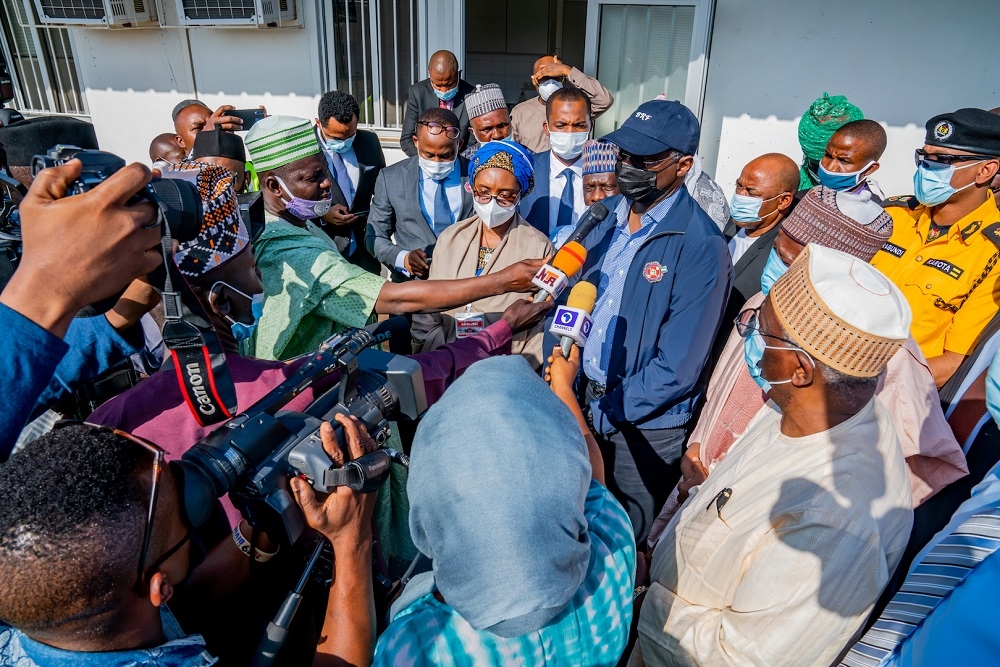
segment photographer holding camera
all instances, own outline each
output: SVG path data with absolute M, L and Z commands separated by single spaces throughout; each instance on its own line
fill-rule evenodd
M 27 445 L 0 468 L 0 617 L 9 627 L 0 624 L 0 664 L 95 666 L 154 663 L 166 667 L 199 667 L 216 663 L 199 635 L 185 635 L 165 604 L 175 596 L 181 601 L 188 592 L 186 581 L 192 569 L 192 551 L 178 486 L 172 466 L 162 464 L 162 449 L 128 434 L 88 424 L 60 428 Z M 292 490 L 309 526 L 331 542 L 336 557 L 322 634 L 313 664 L 368 664 L 374 642 L 374 611 L 371 601 L 371 519 L 375 494 L 359 494 L 343 486 L 321 503 L 301 480 L 292 479 Z M 328 423 L 320 431 L 324 450 L 337 465 L 349 462 L 376 448 L 363 425 L 338 415 L 347 449 L 343 452 Z M 87 483 L 65 483 L 69 471 Z
M 76 160 L 40 173 L 19 206 L 24 252 L 16 271 L 0 296 L 0 328 L 6 333 L 0 371 L 5 380 L 5 405 L 0 414 L 0 460 L 4 459 L 57 370 L 62 378 L 76 378 L 92 372 L 101 361 L 86 354 L 71 354 L 71 344 L 64 340 L 75 315 L 87 305 L 121 293 L 133 280 L 155 269 L 161 263 L 159 224 L 152 204 L 125 205 L 133 196 L 150 182 L 151 173 L 138 163 L 126 167 L 89 192 L 73 197 L 65 197 L 67 190 L 81 174 L 82 165 Z

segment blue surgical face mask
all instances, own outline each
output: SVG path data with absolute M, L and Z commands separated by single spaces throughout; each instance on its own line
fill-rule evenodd
M 764 203 L 780 197 L 783 193 L 766 200 L 760 197 L 749 196 L 736 193 L 733 196 L 730 203 L 730 213 L 732 218 L 735 222 L 746 223 L 758 222 L 764 220 L 759 215 L 760 209 Z M 778 208 L 763 217 L 769 217 L 778 211 Z
M 769 393 L 773 385 L 790 383 L 791 379 L 776 381 L 769 381 L 762 377 L 762 372 L 759 365 L 762 361 L 765 349 L 803 351 L 799 347 L 787 347 L 769 346 L 764 343 L 764 338 L 758 329 L 754 329 L 748 337 L 744 338 L 744 357 L 751 377 L 764 393 Z
M 874 165 L 874 161 L 871 161 L 860 170 L 853 172 L 832 172 L 824 168 L 822 164 L 819 165 L 818 176 L 819 183 L 828 188 L 838 191 L 843 191 L 848 190 L 858 185 L 861 181 L 861 174 Z
M 237 342 L 249 339 L 255 331 L 263 312 L 264 296 L 263 292 L 255 294 L 251 296 L 223 281 L 217 281 L 211 287 L 210 292 L 214 292 L 218 286 L 225 286 L 230 290 L 246 298 L 251 301 L 251 312 L 254 319 L 252 323 L 248 324 L 234 320 L 229 314 L 223 317 L 230 323 L 232 334 Z
M 773 284 L 788 270 L 788 266 L 782 261 L 773 247 L 770 252 L 761 277 L 761 290 L 764 295 L 768 295 Z
M 512 133 L 506 137 L 505 137 L 499 140 L 502 142 L 509 143 L 515 143 L 515 140 Z
M 937 164 L 930 161 L 924 161 L 918 166 L 913 179 L 914 187 L 914 193 L 920 203 L 926 206 L 935 206 L 946 202 L 955 194 L 976 184 L 974 180 L 961 188 L 956 189 L 951 186 L 951 180 L 955 171 L 978 165 L 982 160 L 958 167 L 953 165 Z
M 445 101 L 449 101 L 453 99 L 456 95 L 458 91 L 458 86 L 456 85 L 455 87 L 444 92 L 442 92 L 434 88 L 434 93 L 440 100 Z
M 350 150 L 357 135 L 353 135 L 345 139 L 326 139 L 325 142 L 327 148 L 334 153 L 341 154 Z

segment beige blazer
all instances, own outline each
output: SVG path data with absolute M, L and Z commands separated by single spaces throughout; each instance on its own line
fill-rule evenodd
M 477 215 L 449 226 L 439 237 L 434 251 L 428 279 L 454 279 L 476 277 L 482 225 Z M 520 214 L 516 214 L 514 220 L 495 249 L 490 260 L 480 275 L 489 275 L 525 259 L 539 259 L 553 254 L 553 246 L 547 237 L 528 223 Z M 441 313 L 414 315 L 412 333 L 415 341 L 414 352 L 424 352 L 436 349 L 456 339 L 454 314 L 466 311 L 465 306 Z M 532 329 L 515 334 L 512 345 L 513 353 L 523 355 L 537 370 L 543 363 L 542 345 L 544 321 Z M 473 311 L 484 313 L 487 326 L 498 321 L 506 308 L 518 299 L 526 298 L 525 294 L 510 293 L 479 300 L 471 304 Z

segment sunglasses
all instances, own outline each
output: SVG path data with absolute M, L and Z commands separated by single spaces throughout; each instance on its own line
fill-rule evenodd
M 914 155 L 915 164 L 919 166 L 926 162 L 951 166 L 956 162 L 979 160 L 997 160 L 997 156 L 977 155 L 963 155 L 936 153 L 929 153 L 922 149 L 916 149 Z
M 136 445 L 152 455 L 153 460 L 150 493 L 147 511 L 147 518 L 137 570 L 137 593 L 144 598 L 148 590 L 149 579 L 159 567 L 182 548 L 191 538 L 191 531 L 186 529 L 184 537 L 162 555 L 149 567 L 145 566 L 149 553 L 162 472 L 165 465 L 165 451 L 153 443 L 124 431 L 105 426 L 93 424 L 78 420 L 62 420 L 53 425 L 53 430 L 74 426 L 86 426 L 103 433 L 108 433 L 122 438 Z
M 459 137 L 460 132 L 460 128 L 452 126 L 447 126 L 431 121 L 417 123 L 425 127 L 430 135 L 440 135 L 443 131 L 449 139 L 455 139 Z

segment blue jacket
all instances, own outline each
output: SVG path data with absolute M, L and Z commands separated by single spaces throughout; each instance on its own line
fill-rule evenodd
M 706 366 L 732 283 L 732 265 L 725 240 L 715 223 L 682 186 L 674 205 L 639 247 L 629 271 L 607 375 L 608 394 L 591 404 L 594 425 L 601 433 L 610 434 L 626 423 L 645 429 L 675 428 L 689 421 L 703 394 L 708 375 Z M 622 200 L 622 195 L 603 201 L 613 213 L 582 242 L 589 252 L 580 276 L 598 286 L 601 266 L 618 222 L 613 212 Z M 653 283 L 644 276 L 646 265 L 655 261 L 663 267 L 662 279 Z
M 550 234 L 549 201 L 549 176 L 551 151 L 546 151 L 534 155 L 534 186 L 531 192 L 523 197 L 519 205 L 518 209 L 522 216 L 533 226 L 540 231 L 548 238 Z
M 133 346 L 111 327 L 106 317 L 100 316 L 74 319 L 67 332 L 65 342 L 14 310 L 0 303 L 0 331 L 4 332 L 4 350 L 0 363 L 0 375 L 3 379 L 4 406 L 0 411 L 0 462 L 8 458 L 21 431 L 34 413 L 40 412 L 83 381 L 92 379 L 137 351 L 141 345 Z

